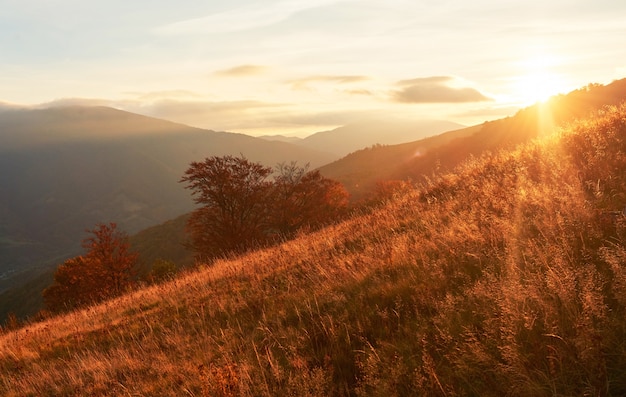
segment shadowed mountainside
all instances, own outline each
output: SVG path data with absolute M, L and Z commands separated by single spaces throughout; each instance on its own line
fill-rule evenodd
M 186 214 L 160 224 L 150 227 L 130 236 L 131 249 L 139 254 L 137 270 L 138 277 L 143 278 L 149 274 L 155 262 L 161 260 L 176 264 L 178 268 L 183 268 L 190 267 L 195 263 L 194 252 L 186 247 L 187 240 L 186 227 L 190 214 Z
M 318 166 L 336 158 L 332 155 L 280 142 L 272 142 L 239 134 L 204 130 L 103 107 L 68 107 L 64 108 L 2 110 L 0 116 L 0 292 L 13 283 L 21 271 L 38 266 L 56 264 L 64 258 L 77 254 L 85 232 L 99 222 L 116 222 L 129 234 L 189 212 L 193 207 L 189 193 L 178 182 L 190 162 L 214 155 L 241 154 L 254 161 L 273 166 L 280 162 L 298 161 Z

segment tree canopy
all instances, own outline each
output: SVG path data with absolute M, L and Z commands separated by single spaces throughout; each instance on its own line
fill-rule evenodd
M 251 162 L 244 158 L 231 156 L 215 157 L 206 158 L 203 162 L 192 162 L 180 182 L 186 182 L 194 197 L 194 201 L 203 206 L 193 212 L 188 224 L 188 229 L 191 235 L 191 246 L 201 257 L 243 251 L 253 242 L 262 240 L 266 224 L 266 206 L 270 185 L 267 179 L 272 170 L 259 164 Z
M 291 236 L 304 226 L 315 228 L 323 225 L 340 215 L 346 209 L 348 202 L 348 194 L 341 183 L 324 177 L 317 171 L 308 172 L 308 166 L 299 166 L 294 162 L 289 164 L 281 163 L 276 168 L 277 175 L 274 180 L 273 186 L 271 227 L 283 236 Z
M 301 167 L 294 163 L 278 165 L 275 170 L 275 176 L 272 180 L 273 169 L 248 160 L 244 157 L 222 156 L 206 158 L 203 162 L 192 162 L 181 179 L 192 192 L 195 203 L 201 206 L 192 213 L 188 223 L 191 245 L 199 260 L 209 259 L 220 255 L 246 251 L 253 247 L 265 244 L 279 238 L 289 237 L 305 226 L 316 228 L 334 219 L 348 206 L 348 194 L 340 183 L 324 178 L 318 171 L 308 172 L 308 166 Z
M 118 295 L 127 290 L 132 283 L 134 266 L 137 260 L 137 254 L 131 252 L 127 235 L 118 229 L 116 223 L 99 224 L 92 230 L 88 231 L 90 236 L 83 240 L 82 245 L 87 253 L 67 260 L 58 267 L 54 275 L 54 284 L 42 292 L 47 309 L 54 311 L 60 311 L 98 302 L 110 297 Z

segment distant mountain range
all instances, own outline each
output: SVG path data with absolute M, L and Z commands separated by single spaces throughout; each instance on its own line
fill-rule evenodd
M 332 130 L 319 132 L 303 138 L 280 136 L 263 136 L 264 139 L 291 143 L 311 149 L 329 152 L 341 157 L 360 149 L 379 144 L 387 145 L 408 142 L 439 134 L 443 132 L 463 128 L 463 125 L 447 121 L 433 120 L 410 121 L 406 120 L 367 120 L 346 125 Z

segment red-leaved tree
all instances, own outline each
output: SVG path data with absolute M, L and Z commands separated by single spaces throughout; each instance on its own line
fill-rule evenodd
M 303 227 L 317 228 L 342 217 L 347 207 L 349 195 L 341 183 L 324 177 L 317 171 L 308 171 L 308 166 L 302 167 L 293 162 L 289 164 L 280 164 L 276 167 L 277 175 L 274 180 L 271 203 L 272 207 L 271 216 L 271 226 L 284 237 L 290 237 Z
M 201 206 L 192 213 L 188 223 L 191 245 L 199 260 L 207 260 L 224 254 L 240 252 L 275 241 L 276 237 L 291 237 L 303 226 L 315 228 L 337 219 L 347 209 L 348 195 L 342 184 L 324 177 L 317 171 L 307 172 L 307 167 L 301 167 L 294 163 L 277 165 L 275 179 L 269 180 L 273 169 L 250 161 L 243 157 L 224 156 L 207 158 L 202 162 L 193 162 L 181 180 L 187 184 L 186 188 L 191 190 L 195 202 Z
M 92 235 L 83 240 L 82 246 L 87 251 L 84 255 L 69 259 L 59 266 L 54 275 L 54 284 L 42 292 L 47 310 L 55 311 L 62 311 L 98 302 L 125 292 L 132 284 L 134 275 L 133 271 L 137 260 L 137 254 L 130 251 L 130 247 L 127 235 L 118 229 L 115 223 L 97 225 L 95 229 L 88 232 Z
M 188 183 L 186 188 L 192 190 L 195 203 L 202 205 L 192 213 L 188 223 L 188 229 L 191 239 L 190 246 L 198 255 L 199 259 L 206 259 L 228 253 L 245 251 L 253 244 L 264 241 L 267 224 L 267 202 L 270 192 L 270 183 L 267 179 L 272 172 L 271 168 L 249 161 L 243 157 L 222 156 L 206 158 L 203 162 L 192 162 L 180 181 Z

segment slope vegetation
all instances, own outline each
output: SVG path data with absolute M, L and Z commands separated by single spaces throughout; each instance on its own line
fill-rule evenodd
M 626 395 L 626 224 L 621 210 L 626 202 L 626 106 L 608 109 L 553 136 L 508 151 L 486 155 L 415 190 L 405 191 L 380 209 L 273 248 L 222 261 L 164 284 L 144 289 L 105 304 L 6 332 L 0 339 L 0 394 L 8 396 L 41 395 L 98 395 L 229 396 L 233 395 L 470 396 Z

